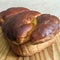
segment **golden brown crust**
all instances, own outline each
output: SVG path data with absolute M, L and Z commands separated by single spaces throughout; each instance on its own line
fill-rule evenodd
M 4 12 L 4 16 L 3 16 L 5 20 L 10 18 L 16 15 L 17 14 L 27 11 L 29 11 L 29 9 L 28 8 L 20 7 L 13 7 L 8 9 Z
M 37 25 L 35 30 L 32 35 L 32 42 L 35 43 L 39 43 L 47 41 L 47 39 L 45 40 L 41 40 L 47 37 L 50 37 L 52 40 L 53 35 L 54 37 L 55 35 L 58 31 L 59 30 L 59 26 L 60 22 L 59 24 L 59 19 L 55 16 L 48 14 L 43 14 L 37 18 L 38 23 L 37 24 L 39 25 Z
M 29 9 L 28 8 L 20 7 L 11 7 L 13 8 L 8 8 L 8 9 L 2 12 L 0 12 L 0 24 L 1 24 L 5 21 L 11 18 L 16 15 L 25 11 L 29 11 Z M 3 20 L 3 21 L 2 22 L 2 20 Z
M 0 14 L 0 18 L 3 17 L 3 19 L 7 20 L 3 23 L 5 24 L 2 24 L 2 29 L 3 31 L 6 36 L 6 38 L 7 38 L 10 45 L 12 49 L 17 55 L 26 56 L 30 56 L 38 52 L 39 52 L 45 48 L 49 46 L 54 42 L 55 42 L 55 36 L 60 28 L 59 25 L 60 27 L 60 22 L 58 18 L 52 15 L 46 14 L 41 15 L 40 13 L 36 11 L 32 11 L 26 8 L 19 7 L 15 8 L 16 7 L 8 9 L 7 10 L 1 13 Z M 34 22 L 35 24 L 34 20 L 38 21 L 37 22 L 37 25 L 34 26 Z M 3 21 L 2 19 L 1 21 Z M 43 44 L 40 44 L 41 43 Z
M 7 24 L 7 22 L 13 26 L 18 27 L 24 24 L 28 24 L 32 23 L 33 19 L 42 14 L 38 13 L 40 12 L 34 11 L 25 11 L 25 12 L 18 14 L 10 19 L 7 19 L 12 21 L 6 21 Z
M 13 16 L 19 13 L 21 13 L 25 11 L 26 11 L 30 10 L 28 8 L 20 7 L 11 7 L 13 8 L 8 8 L 8 9 L 2 12 L 1 11 L 1 15 L 2 15 L 4 19 L 8 19 Z
M 17 42 L 21 44 L 30 40 L 30 34 L 32 33 L 33 25 L 31 24 L 27 24 L 23 25 L 16 30 L 17 31 L 16 34 L 14 34 L 17 39 Z M 17 33 L 17 37 L 16 35 Z
M 33 22 L 34 18 L 35 18 L 41 14 L 39 12 L 36 11 L 25 11 L 25 12 L 16 15 L 17 15 L 5 21 L 5 23 L 2 25 L 3 30 L 6 36 L 7 36 L 9 39 L 14 40 L 20 43 L 21 43 L 21 41 L 24 41 L 20 39 L 24 39 L 24 37 L 26 37 L 26 36 L 28 37 L 27 34 L 30 33 L 29 36 L 30 36 L 31 33 L 30 33 L 33 30 L 34 27 L 32 22 Z M 21 37 L 23 35 L 23 37 Z M 25 34 L 25 35 L 22 34 Z M 27 38 L 27 39 L 30 40 Z M 25 30 L 26 29 L 26 30 Z M 25 35 L 26 35 L 26 36 Z

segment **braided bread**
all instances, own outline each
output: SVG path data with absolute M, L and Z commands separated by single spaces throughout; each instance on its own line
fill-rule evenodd
M 2 29 L 7 40 L 9 44 L 12 49 L 12 52 L 13 50 L 15 54 L 22 56 L 30 56 L 38 52 L 39 52 L 45 48 L 51 45 L 55 42 L 55 36 L 59 33 L 60 29 L 60 23 L 59 19 L 55 16 L 48 14 L 41 14 L 40 12 L 27 9 L 27 8 L 20 7 L 18 8 L 10 8 L 0 14 L 1 18 L 5 21 L 3 23 L 0 19 Z

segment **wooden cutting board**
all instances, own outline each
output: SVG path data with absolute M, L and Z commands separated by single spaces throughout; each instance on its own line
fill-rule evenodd
M 28 57 L 19 57 L 14 54 L 11 50 L 11 49 L 8 44 L 7 40 L 5 39 L 4 38 L 1 28 L 0 26 L 0 60 L 60 60 L 60 36 L 56 36 L 57 37 L 56 42 L 49 47 L 45 49 L 39 53 L 36 53 L 35 55 Z M 60 33 L 58 34 L 60 35 Z

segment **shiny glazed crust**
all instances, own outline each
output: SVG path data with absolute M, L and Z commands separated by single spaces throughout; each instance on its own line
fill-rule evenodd
M 5 21 L 5 23 L 2 25 L 2 27 L 5 34 L 12 41 L 13 40 L 17 42 L 20 43 L 20 44 L 24 42 L 23 40 L 25 39 L 26 42 L 26 39 L 25 38 L 26 38 L 27 35 L 27 40 L 30 40 L 29 37 L 34 29 L 34 24 L 33 24 L 33 20 L 38 17 L 37 16 L 40 16 L 41 14 L 38 12 L 37 11 L 25 11 L 25 12 L 20 13 L 14 16 L 15 16 Z M 23 34 L 24 34 L 24 35 Z M 23 36 L 22 35 L 23 35 Z
M 50 38 L 51 40 L 53 36 L 54 37 L 57 32 L 58 34 L 58 32 L 60 28 L 59 23 L 60 25 L 60 23 L 59 19 L 55 16 L 48 14 L 42 14 L 41 16 L 37 17 L 37 22 L 38 20 L 37 25 L 33 33 L 32 34 L 32 39 L 31 39 L 33 43 L 42 43 L 49 40 Z
M 1 16 L 3 15 L 5 20 L 4 24 L 2 24 L 2 29 L 5 35 L 6 36 L 9 43 L 9 44 L 14 52 L 15 53 L 18 55 L 23 56 L 30 56 L 38 52 L 39 52 L 45 48 L 49 46 L 53 43 L 55 42 L 55 39 L 56 33 L 57 35 L 60 28 L 60 24 L 59 26 L 60 22 L 59 19 L 56 17 L 52 15 L 46 14 L 41 14 L 40 12 L 36 11 L 28 10 L 30 9 L 24 10 L 26 8 L 21 8 L 21 12 L 19 8 L 18 7 L 16 11 L 16 8 L 11 8 L 7 10 L 6 9 L 6 13 L 5 11 Z M 37 23 L 35 27 L 34 25 L 34 20 L 38 21 L 35 23 Z M 12 12 L 13 11 L 15 12 Z
M 11 7 L 13 8 L 8 8 L 7 10 L 0 12 L 0 25 L 5 21 L 11 18 L 16 15 L 25 11 L 29 11 L 29 9 L 28 8 L 20 7 Z

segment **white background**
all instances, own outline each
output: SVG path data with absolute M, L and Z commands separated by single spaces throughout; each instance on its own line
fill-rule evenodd
M 0 0 L 0 12 L 7 9 L 7 8 L 14 7 L 28 7 L 30 9 L 36 10 L 41 12 L 42 13 L 46 13 L 55 15 L 59 17 L 60 19 L 60 0 Z

